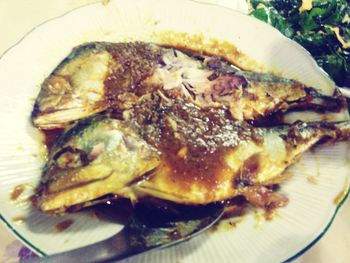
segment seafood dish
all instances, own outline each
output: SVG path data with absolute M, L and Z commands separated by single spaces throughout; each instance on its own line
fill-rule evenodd
M 325 114 L 332 114 L 347 110 L 347 102 L 336 88 L 332 95 L 323 94 L 317 87 L 310 87 L 297 81 L 269 74 L 242 70 L 226 59 L 201 52 L 143 42 L 121 43 L 93 42 L 76 47 L 43 82 L 32 113 L 32 124 L 42 130 L 60 129 L 61 133 L 50 148 L 40 184 L 33 198 L 33 205 L 43 212 L 51 214 L 62 214 L 121 197 L 137 202 L 145 196 L 187 205 L 203 205 L 215 202 L 224 202 L 240 196 L 253 206 L 268 209 L 285 206 L 288 202 L 288 198 L 277 192 L 273 186 L 285 180 L 284 171 L 299 159 L 301 155 L 316 144 L 350 139 L 350 122 L 348 117 L 336 122 L 326 121 L 297 121 L 289 124 L 283 117 L 290 112 L 308 111 Z

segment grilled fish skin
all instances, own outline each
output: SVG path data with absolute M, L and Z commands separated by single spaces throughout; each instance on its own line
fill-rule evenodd
M 82 207 L 97 203 L 95 200 L 108 194 L 114 195 L 121 189 L 159 165 L 159 153 L 151 146 L 146 143 L 132 130 L 119 120 L 99 116 L 84 120 L 66 132 L 53 147 L 48 157 L 48 161 L 44 170 L 41 182 L 33 201 L 36 207 L 43 211 L 54 211 L 54 213 L 61 213 L 75 205 Z
M 96 42 L 83 45 L 74 49 L 70 55 L 63 61 L 43 83 L 39 94 L 36 100 L 32 116 L 33 124 L 39 128 L 48 129 L 65 127 L 72 122 L 109 109 L 120 111 L 131 108 L 142 95 L 159 90 L 169 96 L 180 96 L 202 108 L 228 106 L 233 117 L 238 120 L 254 120 L 263 118 L 272 113 L 294 109 L 338 112 L 346 107 L 345 99 L 338 92 L 332 97 L 322 95 L 315 89 L 294 81 L 263 74 L 238 70 L 220 58 L 203 55 L 188 55 L 174 48 L 166 48 L 154 44 L 138 42 L 132 43 L 119 43 Z

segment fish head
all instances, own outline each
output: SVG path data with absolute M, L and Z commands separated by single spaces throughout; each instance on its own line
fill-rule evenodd
M 104 82 L 113 62 L 112 57 L 102 44 L 95 43 L 77 47 L 53 72 L 43 83 L 39 94 L 36 100 L 32 115 L 32 119 L 35 126 L 46 129 L 59 128 L 65 127 L 70 122 L 87 117 L 104 110 L 107 106 L 104 102 L 105 93 Z
M 107 195 L 118 195 L 118 191 L 122 189 L 156 167 L 159 162 L 159 157 L 157 152 L 143 140 L 139 138 L 137 134 L 118 120 L 106 118 L 93 117 L 80 123 L 65 133 L 51 151 L 43 175 L 42 180 L 34 200 L 34 204 L 41 210 L 47 212 L 61 213 L 74 206 L 84 207 L 95 200 Z

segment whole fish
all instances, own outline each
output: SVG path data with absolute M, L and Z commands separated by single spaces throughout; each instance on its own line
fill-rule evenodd
M 51 150 L 40 187 L 34 199 L 34 204 L 45 213 L 62 213 L 121 196 L 134 200 L 146 196 L 150 196 L 185 204 L 203 204 L 230 199 L 237 196 L 242 195 L 252 204 L 259 207 L 271 208 L 286 205 L 287 199 L 273 192 L 268 186 L 282 180 L 282 172 L 297 160 L 300 155 L 321 140 L 342 140 L 350 138 L 350 122 L 330 123 L 309 123 L 299 122 L 294 124 L 267 128 L 254 127 L 243 121 L 234 120 L 226 108 L 210 108 L 203 109 L 192 103 L 163 99 L 163 95 L 149 94 L 144 96 L 137 106 L 128 112 L 127 120 L 119 120 L 108 117 L 93 118 L 80 122 L 62 136 Z
M 222 58 L 190 52 L 189 54 L 174 48 L 161 47 L 155 44 L 139 42 L 131 43 L 119 43 L 93 42 L 75 48 L 69 56 L 63 60 L 43 83 L 32 113 L 32 120 L 35 126 L 46 129 L 67 127 L 71 122 L 88 117 L 100 112 L 111 110 L 120 112 L 132 108 L 143 95 L 158 90 L 170 98 L 181 97 L 201 108 L 226 106 L 235 120 L 258 120 L 277 112 L 285 112 L 292 109 L 303 110 L 338 112 L 347 107 L 344 98 L 336 91 L 333 96 L 326 96 L 320 93 L 316 88 L 306 86 L 299 82 L 266 74 L 242 71 L 236 68 Z

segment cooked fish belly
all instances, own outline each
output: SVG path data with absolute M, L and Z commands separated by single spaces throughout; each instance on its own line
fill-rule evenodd
M 221 58 L 198 54 L 188 55 L 176 49 L 161 47 L 154 44 L 138 42 L 134 43 L 114 43 L 96 42 L 77 47 L 52 73 L 43 83 L 32 113 L 32 119 L 35 126 L 46 129 L 65 127 L 71 122 L 110 109 L 121 111 L 131 108 L 141 96 L 154 91 L 159 90 L 169 96 L 176 97 L 185 97 L 193 103 L 202 108 L 228 106 L 233 117 L 238 120 L 255 120 L 279 111 L 283 112 L 292 109 L 305 109 L 337 112 L 346 107 L 344 100 L 338 92 L 332 97 L 321 95 L 316 89 L 304 85 L 298 82 L 268 75 L 238 70 Z
M 42 180 L 34 199 L 34 204 L 43 211 L 53 211 L 58 214 L 75 205 L 86 206 L 91 201 L 109 194 L 113 195 L 117 193 L 119 189 L 124 187 L 131 183 L 136 179 L 158 166 L 160 160 L 158 152 L 151 146 L 146 143 L 133 131 L 119 120 L 112 119 L 101 117 L 96 117 L 91 119 L 85 120 L 69 130 L 64 134 L 52 149 L 48 158 L 48 162 L 44 170 Z

